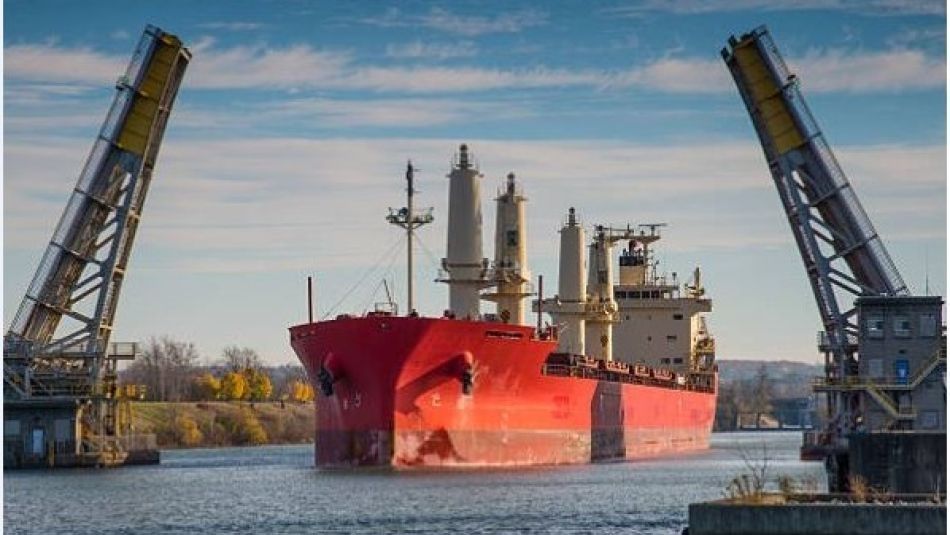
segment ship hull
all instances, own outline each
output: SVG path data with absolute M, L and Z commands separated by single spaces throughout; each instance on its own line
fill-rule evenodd
M 319 467 L 368 466 L 498 466 L 579 463 L 630 459 L 707 449 L 715 410 L 715 393 L 543 373 L 545 360 L 555 348 L 555 342 L 532 338 L 533 330 L 527 327 L 450 319 L 372 316 L 363 318 L 346 318 L 291 327 L 291 344 L 314 383 L 316 416 L 315 464 Z M 332 395 L 321 394 L 321 387 L 327 387 L 327 376 L 332 376 Z

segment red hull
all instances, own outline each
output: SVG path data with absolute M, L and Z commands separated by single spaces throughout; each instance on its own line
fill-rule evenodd
M 715 393 L 574 377 L 542 374 L 546 357 L 555 349 L 555 342 L 532 339 L 532 328 L 504 324 L 443 319 L 378 316 L 362 318 L 348 318 L 291 327 L 291 344 L 315 385 L 317 420 L 315 458 L 318 467 L 365 465 L 471 465 L 476 466 L 554 464 L 638 458 L 707 448 L 715 411 Z M 322 367 L 334 376 L 332 396 L 321 395 L 318 378 Z M 468 395 L 463 387 L 465 371 L 473 373 Z

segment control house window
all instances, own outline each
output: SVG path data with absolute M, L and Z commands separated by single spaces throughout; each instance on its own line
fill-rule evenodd
M 894 335 L 897 337 L 909 337 L 911 334 L 911 326 L 910 321 L 908 317 L 904 315 L 900 315 L 896 317 L 895 315 L 893 329 L 894 327 Z
M 937 320 L 934 314 L 927 313 L 927 314 L 920 314 L 920 337 L 932 337 L 936 336 L 936 327 Z
M 928 429 L 934 429 L 938 427 L 939 414 L 938 411 L 922 411 L 921 416 L 921 423 L 923 428 Z
M 866 327 L 868 338 L 884 338 L 884 320 L 882 316 L 871 316 L 866 321 Z

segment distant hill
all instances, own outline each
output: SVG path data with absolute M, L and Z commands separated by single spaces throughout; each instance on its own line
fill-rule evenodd
M 773 386 L 773 393 L 776 398 L 806 397 L 811 393 L 810 387 L 812 378 L 823 375 L 822 366 L 793 361 L 739 360 L 718 360 L 720 375 L 720 383 L 726 385 L 746 381 L 753 381 L 763 366 Z

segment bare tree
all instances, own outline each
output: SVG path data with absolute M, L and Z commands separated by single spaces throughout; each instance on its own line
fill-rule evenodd
M 767 482 L 770 458 L 767 445 L 763 440 L 760 452 L 753 451 L 740 446 L 739 454 L 745 466 L 746 471 L 732 479 L 726 489 L 726 496 L 731 499 L 747 503 L 756 503 L 762 500 Z
M 292 398 L 294 384 L 298 382 L 306 384 L 308 380 L 307 374 L 305 370 L 302 366 L 293 364 L 286 364 L 269 368 L 266 371 L 270 376 L 273 386 L 273 390 L 275 397 L 287 396 Z
M 248 369 L 259 370 L 264 366 L 261 357 L 254 349 L 247 347 L 240 347 L 233 345 L 223 348 L 222 355 L 225 366 L 231 371 L 240 372 Z
M 147 399 L 159 401 L 180 401 L 187 397 L 192 377 L 195 372 L 198 353 L 193 343 L 189 342 L 177 341 L 166 335 L 159 338 L 151 337 L 147 340 L 143 354 L 130 364 L 123 374 L 123 378 L 126 383 L 145 385 Z
M 773 391 L 773 384 L 765 365 L 763 363 L 758 370 L 754 379 L 751 404 L 756 417 L 756 427 L 758 427 L 761 420 L 762 414 L 769 414 L 773 411 L 772 400 L 774 396 Z

